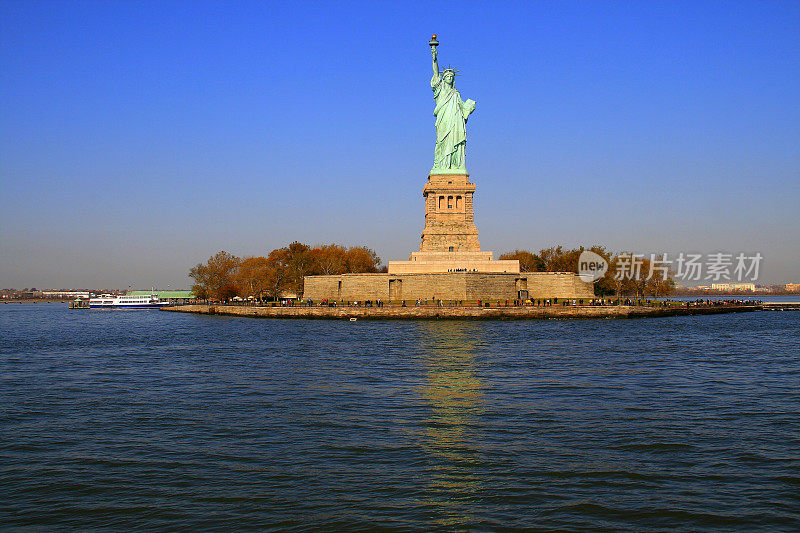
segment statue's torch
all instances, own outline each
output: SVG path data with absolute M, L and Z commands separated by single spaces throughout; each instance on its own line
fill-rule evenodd
M 433 34 L 431 39 L 429 42 L 430 47 L 432 52 L 435 52 L 436 48 L 439 44 L 439 42 L 437 39 L 437 35 Z

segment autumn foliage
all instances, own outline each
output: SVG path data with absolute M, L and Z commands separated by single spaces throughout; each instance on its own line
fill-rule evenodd
M 228 300 L 237 296 L 254 300 L 276 299 L 289 294 L 302 296 L 304 275 L 334 275 L 348 273 L 373 273 L 381 271 L 381 260 L 372 249 L 364 247 L 347 247 L 335 244 L 319 245 L 313 248 L 297 241 L 287 246 L 273 250 L 265 256 L 240 258 L 222 250 L 206 261 L 192 268 L 189 275 L 194 281 L 193 290 L 198 299 Z M 636 270 L 620 268 L 624 264 L 631 264 L 633 257 L 628 253 L 614 254 L 602 246 L 569 249 L 559 246 L 543 249 L 536 253 L 525 250 L 518 250 L 500 255 L 499 259 L 518 259 L 522 272 L 578 272 L 578 261 L 581 253 L 586 250 L 594 252 L 606 259 L 609 264 L 608 272 L 594 284 L 596 296 L 631 296 L 635 297 L 666 296 L 674 291 L 675 283 L 669 275 L 665 279 L 661 273 L 651 274 L 653 266 L 648 258 L 636 257 L 637 266 Z
M 566 249 L 560 246 L 543 249 L 536 253 L 525 250 L 517 250 L 500 255 L 499 259 L 519 259 L 522 272 L 569 272 L 578 273 L 578 263 L 581 253 L 586 250 L 592 251 L 603 257 L 610 265 L 605 275 L 594 283 L 596 296 L 629 296 L 638 297 L 653 296 L 657 297 L 669 295 L 674 290 L 675 284 L 668 271 L 666 280 L 661 272 L 653 272 L 653 266 L 648 258 L 636 257 L 637 268 L 620 268 L 625 264 L 630 265 L 634 258 L 628 253 L 614 254 L 602 246 L 595 245 L 589 248 Z
M 379 272 L 381 261 L 374 251 L 365 247 L 349 247 L 333 244 L 312 247 L 298 242 L 294 242 L 285 247 L 273 250 L 264 257 L 252 257 L 240 258 L 221 250 L 205 263 L 198 264 L 190 270 L 190 277 L 194 280 L 193 291 L 199 299 L 228 300 L 236 296 L 260 300 L 278 298 L 285 294 L 303 295 L 303 278 L 308 275 Z

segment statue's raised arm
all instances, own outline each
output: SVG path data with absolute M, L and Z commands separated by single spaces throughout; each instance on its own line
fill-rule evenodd
M 456 173 L 461 172 L 466 172 L 465 161 L 466 127 L 467 119 L 476 107 L 473 100 L 462 101 L 460 94 L 453 84 L 458 70 L 448 67 L 441 73 L 439 69 L 437 49 L 438 43 L 437 36 L 433 35 L 430 42 L 433 64 L 433 75 L 431 82 L 436 105 L 434 111 L 437 136 L 435 148 L 435 158 L 432 172 Z
M 438 37 L 434 34 L 430 42 L 432 58 L 433 70 L 433 77 L 438 79 L 440 74 L 439 72 L 437 47 L 439 43 L 436 37 Z

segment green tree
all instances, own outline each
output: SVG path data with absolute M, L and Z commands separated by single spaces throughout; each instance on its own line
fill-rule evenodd
M 650 294 L 657 299 L 660 297 L 669 296 L 675 292 L 675 282 L 669 275 L 665 280 L 662 275 L 656 274 L 650 281 L 647 288 Z
M 664 264 L 657 260 L 655 264 L 651 265 L 654 271 L 648 273 L 648 277 L 647 284 L 645 288 L 646 292 L 657 299 L 662 296 L 668 296 L 674 293 L 675 289 L 675 283 L 673 278 L 674 272 L 668 263 Z
M 298 297 L 302 297 L 304 286 L 304 276 L 315 274 L 315 262 L 309 246 L 299 242 L 295 241 L 288 246 L 288 265 L 287 290 L 294 292 Z
M 614 268 L 614 292 L 618 298 L 622 296 L 635 297 L 643 297 L 645 289 L 647 285 L 647 277 L 649 269 L 649 262 L 640 256 L 627 252 L 623 252 L 613 258 L 612 264 Z
M 615 276 L 617 263 L 616 263 L 614 255 L 604 247 L 599 245 L 594 245 L 588 249 L 588 250 L 597 254 L 604 258 L 608 265 L 608 269 L 601 278 L 594 283 L 595 294 L 598 296 L 607 296 L 614 295 L 616 291 L 614 276 Z

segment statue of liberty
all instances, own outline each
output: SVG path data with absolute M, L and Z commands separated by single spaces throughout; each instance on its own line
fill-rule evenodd
M 434 34 L 430 42 L 433 64 L 433 75 L 431 82 L 436 106 L 434 110 L 436 133 L 435 157 L 432 173 L 439 171 L 461 171 L 466 172 L 465 161 L 466 123 L 469 116 L 475 109 L 475 100 L 462 101 L 459 91 L 454 87 L 454 80 L 458 70 L 449 67 L 440 73 L 437 56 L 437 50 L 438 42 Z

